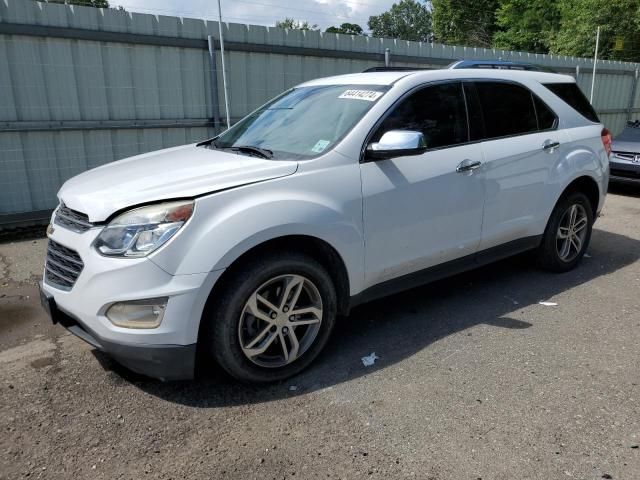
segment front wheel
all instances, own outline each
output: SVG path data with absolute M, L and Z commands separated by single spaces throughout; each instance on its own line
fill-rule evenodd
M 258 383 L 282 380 L 299 372 L 308 366 L 320 352 L 326 343 L 334 326 L 336 315 L 336 295 L 330 276 L 322 266 L 312 258 L 305 255 L 292 253 L 271 256 L 261 260 L 246 262 L 226 279 L 219 297 L 214 299 L 203 320 L 209 323 L 203 339 L 203 346 L 226 372 L 242 381 Z
M 558 272 L 565 272 L 574 268 L 579 262 L 586 251 L 590 240 L 594 218 L 591 203 L 583 193 L 573 192 L 561 198 L 551 215 L 540 246 L 538 250 L 538 263 L 547 270 Z

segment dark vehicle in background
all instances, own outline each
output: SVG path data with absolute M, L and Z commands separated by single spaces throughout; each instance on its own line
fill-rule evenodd
M 628 122 L 626 127 L 619 135 L 615 137 L 612 143 L 612 154 L 610 157 L 610 182 L 633 184 L 640 186 L 640 120 L 636 120 Z

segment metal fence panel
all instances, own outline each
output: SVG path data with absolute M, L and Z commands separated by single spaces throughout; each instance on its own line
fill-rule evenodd
M 214 119 L 225 117 L 217 23 L 212 21 L 17 0 L 0 0 L 0 228 L 22 218 L 44 217 L 56 203 L 55 195 L 61 184 L 73 175 L 118 159 L 166 147 L 198 141 L 213 134 Z M 457 59 L 502 59 L 537 63 L 576 76 L 580 88 L 588 95 L 591 85 L 592 63 L 589 59 L 364 37 L 229 23 L 224 25 L 230 117 L 236 120 L 289 87 L 313 78 L 355 72 L 383 64 L 385 49 L 390 50 L 392 65 L 439 69 Z M 602 61 L 598 63 L 594 103 L 602 119 L 614 133 L 620 131 L 629 117 L 636 118 L 640 109 L 640 89 L 634 88 L 637 63 Z M 208 34 L 216 39 L 217 106 L 212 97 L 215 84 L 211 78 L 207 42 Z

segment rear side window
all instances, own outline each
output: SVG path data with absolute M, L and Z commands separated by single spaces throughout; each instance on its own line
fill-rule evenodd
M 533 95 L 534 104 L 538 121 L 538 130 L 548 130 L 552 129 L 556 127 L 557 117 L 544 102 L 537 97 L 538 96 Z
M 589 120 L 596 123 L 599 123 L 599 119 L 594 109 L 580 89 L 575 83 L 552 83 L 543 85 L 550 90 L 577 111 Z
M 525 88 L 514 84 L 497 82 L 476 82 L 476 89 L 483 113 L 485 129 L 485 138 L 489 139 L 523 134 L 538 131 L 538 122 L 531 92 Z
M 424 136 L 429 149 L 446 147 L 468 142 L 469 136 L 464 98 L 461 83 L 449 83 L 425 87 L 411 94 L 400 102 L 381 123 L 371 140 L 375 142 L 379 141 L 383 134 L 391 130 L 410 130 L 422 132 Z

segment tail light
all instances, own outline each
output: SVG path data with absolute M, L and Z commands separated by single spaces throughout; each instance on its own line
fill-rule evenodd
M 612 149 L 612 138 L 610 132 L 607 128 L 603 128 L 602 132 L 601 133 L 601 139 L 604 147 L 608 157 L 609 156 L 610 156 Z

